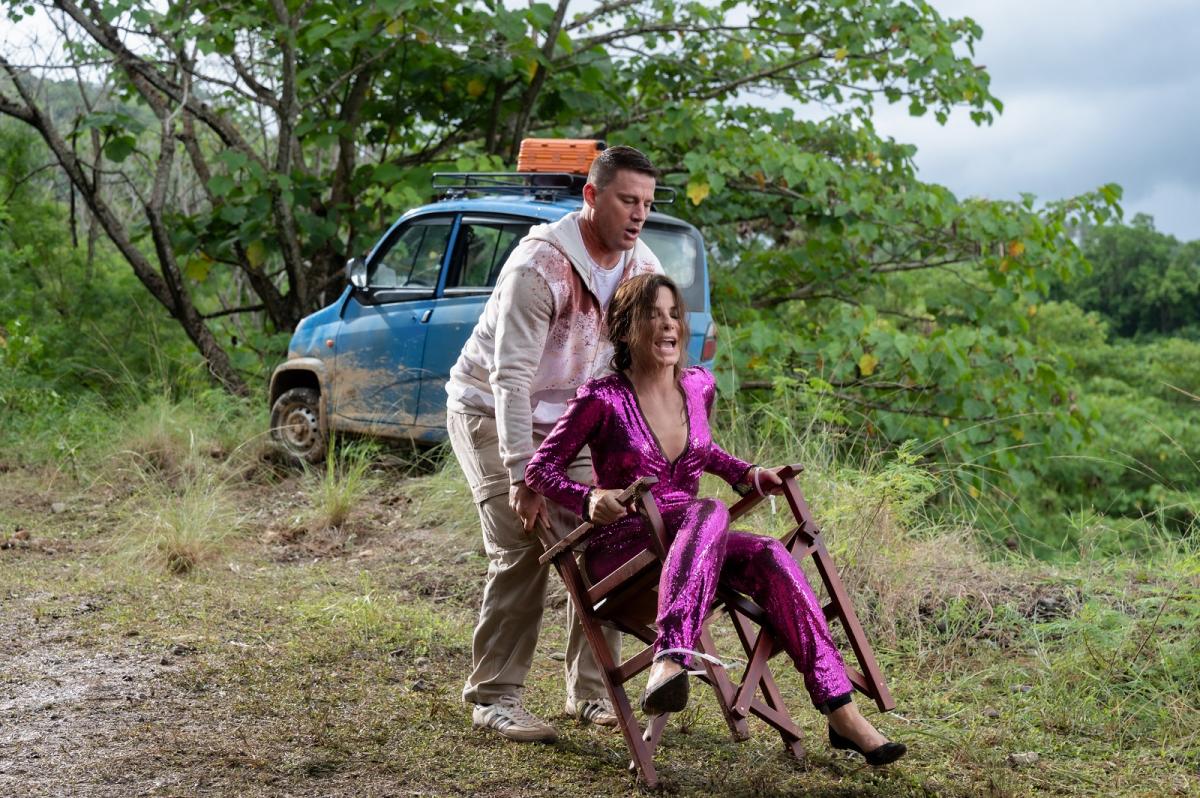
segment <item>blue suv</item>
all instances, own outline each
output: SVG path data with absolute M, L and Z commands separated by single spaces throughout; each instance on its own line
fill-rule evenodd
M 576 174 L 518 173 L 440 173 L 433 176 L 439 200 L 411 210 L 394 223 L 364 259 L 352 258 L 347 265 L 348 286 L 335 302 L 301 320 L 289 344 L 288 359 L 273 371 L 269 394 L 272 438 L 292 457 L 312 464 L 323 460 L 330 433 L 348 433 L 433 444 L 445 439 L 445 383 L 490 294 L 503 263 L 532 225 L 553 221 L 582 207 L 582 178 Z M 689 311 L 689 362 L 711 366 L 716 344 L 709 297 L 704 241 L 694 226 L 659 212 L 651 213 L 640 235 L 680 287 Z

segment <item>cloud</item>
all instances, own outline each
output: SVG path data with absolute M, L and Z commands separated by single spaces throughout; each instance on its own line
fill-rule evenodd
M 916 161 L 924 179 L 944 184 L 959 194 L 1012 198 L 1027 190 L 1047 200 L 1085 192 L 1110 181 L 1125 187 L 1125 207 L 1154 215 L 1158 228 L 1186 239 L 1200 238 L 1200 100 L 1200 4 L 1190 0 L 1148 0 L 1138 3 L 1061 0 L 1053 4 L 1016 0 L 1000 3 L 975 0 L 947 0 L 936 5 L 948 17 L 971 16 L 983 27 L 985 36 L 976 50 L 976 61 L 987 65 L 994 93 L 1005 103 L 1005 111 L 991 127 L 975 127 L 962 112 L 940 127 L 932 117 L 910 118 L 903 106 L 880 107 L 875 121 L 879 132 L 919 146 Z
M 1200 240 L 1200 186 L 1177 183 L 1162 183 L 1154 186 L 1150 192 L 1137 198 L 1127 198 L 1123 205 L 1127 222 L 1137 213 L 1145 213 L 1154 217 L 1156 229 L 1173 234 L 1182 240 Z
M 1074 91 L 1158 83 L 1176 74 L 1200 75 L 1200 50 L 1195 46 L 1200 30 L 1200 8 L 1194 0 L 1057 0 L 1048 3 L 1043 0 L 933 0 L 940 13 L 949 17 L 970 16 L 980 23 L 985 33 L 976 50 L 976 59 L 988 67 L 996 85 L 1007 91 L 1031 88 L 1061 87 Z

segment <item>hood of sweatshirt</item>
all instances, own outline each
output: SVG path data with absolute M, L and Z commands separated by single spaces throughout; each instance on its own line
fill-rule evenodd
M 575 210 L 554 222 L 537 225 L 531 228 L 525 240 L 533 239 L 546 242 L 563 253 L 588 289 L 594 295 L 598 294 L 593 279 L 591 265 L 592 261 L 583 242 L 578 223 L 580 212 Z M 657 261 L 647 246 L 639 236 L 629 257 L 625 258 L 623 279 L 627 279 L 633 264 L 637 261 Z

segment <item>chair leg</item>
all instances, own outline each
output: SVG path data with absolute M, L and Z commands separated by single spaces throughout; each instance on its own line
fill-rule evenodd
M 756 636 L 753 622 L 733 607 L 726 606 L 728 613 L 750 659 L 741 684 L 737 690 L 733 712 L 744 717 L 751 713 L 756 715 L 779 733 L 785 748 L 798 760 L 803 760 L 805 756 L 801 731 L 792 721 L 777 685 L 770 671 L 768 662 L 775 650 L 774 640 L 766 629 L 760 627 Z M 756 693 L 761 689 L 763 696 L 763 703 L 755 699 Z
M 657 774 L 653 759 L 653 747 L 647 745 L 633 712 L 626 693 L 622 685 L 609 686 L 609 694 L 618 715 L 620 728 L 632 757 L 632 763 L 638 772 L 643 783 L 650 788 L 657 786 Z
M 870 689 L 864 690 L 875 702 L 880 711 L 891 711 L 896 705 L 876 660 L 874 653 L 836 569 L 822 539 L 818 536 L 815 542 L 816 550 L 813 555 L 816 566 L 829 594 L 848 640 Z
M 881 711 L 890 711 L 896 706 L 850 599 L 844 588 L 838 572 L 826 548 L 820 530 L 815 523 L 807 503 L 794 478 L 785 479 L 783 494 L 799 526 L 797 533 L 803 536 L 805 547 L 803 551 L 794 546 L 802 541 L 793 537 L 792 555 L 800 562 L 806 556 L 812 555 L 818 571 L 829 594 L 837 616 L 842 624 L 852 648 L 869 685 L 869 689 L 864 690 L 875 702 Z
M 712 687 L 723 716 L 734 741 L 743 742 L 749 739 L 750 735 L 745 715 L 737 715 L 732 708 L 736 697 L 736 690 L 725 668 L 714 665 L 702 659 L 707 675 L 706 679 Z M 699 640 L 701 652 L 717 657 L 717 650 L 706 621 L 703 625 Z
M 730 607 L 728 611 L 749 659 L 741 684 L 736 692 L 733 705 L 734 713 L 743 717 L 747 717 L 759 684 L 764 673 L 769 673 L 768 662 L 773 653 L 774 640 L 761 629 L 755 634 L 752 622 L 738 611 Z
M 761 711 L 755 710 L 761 718 L 776 729 L 780 735 L 784 746 L 797 760 L 804 760 L 806 754 L 802 741 L 802 737 L 799 728 L 795 726 L 785 705 L 778 687 L 769 669 L 763 672 L 760 683 L 761 688 L 766 705 L 777 714 L 778 718 L 772 719 L 768 718 Z
M 619 668 L 596 619 L 585 613 L 579 613 L 581 625 L 600 668 L 601 676 L 618 717 L 618 724 L 642 781 L 648 788 L 657 786 L 658 781 L 651 751 L 643 740 L 641 730 L 637 722 L 622 682 L 617 675 Z M 560 566 L 559 571 L 570 592 L 576 595 L 584 595 L 578 570 Z

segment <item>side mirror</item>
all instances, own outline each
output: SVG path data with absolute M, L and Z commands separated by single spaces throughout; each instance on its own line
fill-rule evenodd
M 346 265 L 346 275 L 348 280 L 353 287 L 361 290 L 367 288 L 367 267 L 365 263 L 361 258 L 355 257 L 349 259 Z

